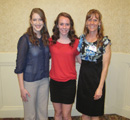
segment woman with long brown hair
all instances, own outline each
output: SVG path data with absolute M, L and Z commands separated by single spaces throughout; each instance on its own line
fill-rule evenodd
M 55 21 L 53 29 L 53 34 L 51 39 L 50 37 L 50 47 L 49 45 L 51 55 L 52 65 L 51 63 L 50 78 L 51 78 L 50 83 L 50 96 L 55 112 L 55 117 L 54 115 L 55 120 L 72 120 L 71 117 L 71 112 L 73 101 L 74 103 L 76 88 L 76 76 L 75 62 L 75 58 L 79 53 L 77 50 L 77 48 L 79 41 L 77 38 L 76 33 L 75 35 L 74 25 L 73 21 L 71 17 L 68 13 L 62 12 L 57 17 Z
M 15 73 L 17 74 L 18 78 L 21 96 L 23 102 L 24 108 L 24 120 L 48 120 L 48 103 L 49 83 L 49 51 L 48 42 L 49 34 L 47 28 L 46 22 L 46 18 L 43 10 L 39 8 L 35 8 L 31 11 L 30 18 L 30 25 L 25 34 L 21 36 L 18 42 L 18 47 L 16 65 Z

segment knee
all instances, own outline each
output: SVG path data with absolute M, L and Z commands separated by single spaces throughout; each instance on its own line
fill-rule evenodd
M 82 120 L 91 120 L 91 117 L 83 114 L 82 116 Z
M 60 110 L 55 110 L 55 116 L 57 117 L 62 116 L 62 111 Z
M 99 120 L 99 119 L 98 115 L 97 117 L 91 117 L 92 120 Z

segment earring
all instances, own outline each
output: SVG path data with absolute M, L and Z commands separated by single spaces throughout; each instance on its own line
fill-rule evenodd
M 100 30 L 100 26 L 98 26 L 98 30 Z

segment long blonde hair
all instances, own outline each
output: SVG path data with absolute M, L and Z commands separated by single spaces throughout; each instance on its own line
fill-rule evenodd
M 89 10 L 86 16 L 85 24 L 84 27 L 84 31 L 83 31 L 85 36 L 87 36 L 87 35 L 89 32 L 88 28 L 86 26 L 86 21 L 90 18 L 91 18 L 92 15 L 96 15 L 94 16 L 97 17 L 97 15 L 100 22 L 100 26 L 98 26 L 98 30 L 97 37 L 98 38 L 97 41 L 97 47 L 102 46 L 103 45 L 102 40 L 104 36 L 103 30 L 102 17 L 101 13 L 97 10 L 96 9 L 92 9 L 90 10 Z

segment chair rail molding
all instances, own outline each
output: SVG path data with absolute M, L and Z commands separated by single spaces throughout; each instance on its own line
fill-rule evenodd
M 120 53 L 112 53 L 111 61 L 110 64 L 107 77 L 106 80 L 106 90 L 105 109 L 105 114 L 117 114 L 125 117 L 130 118 L 130 95 L 129 93 L 130 89 L 129 84 L 130 86 L 130 54 Z M 14 72 L 16 59 L 16 53 L 14 52 L 12 53 L 0 53 L 0 118 L 17 117 L 23 117 L 23 104 L 20 95 L 19 87 L 18 83 L 17 76 Z M 54 110 L 52 104 L 49 99 L 48 112 L 49 116 L 54 116 Z M 73 105 L 72 112 L 72 116 L 82 115 L 76 110 L 75 106 L 75 102 Z M 76 62 L 77 75 L 78 77 L 79 73 L 80 65 L 77 63 Z

